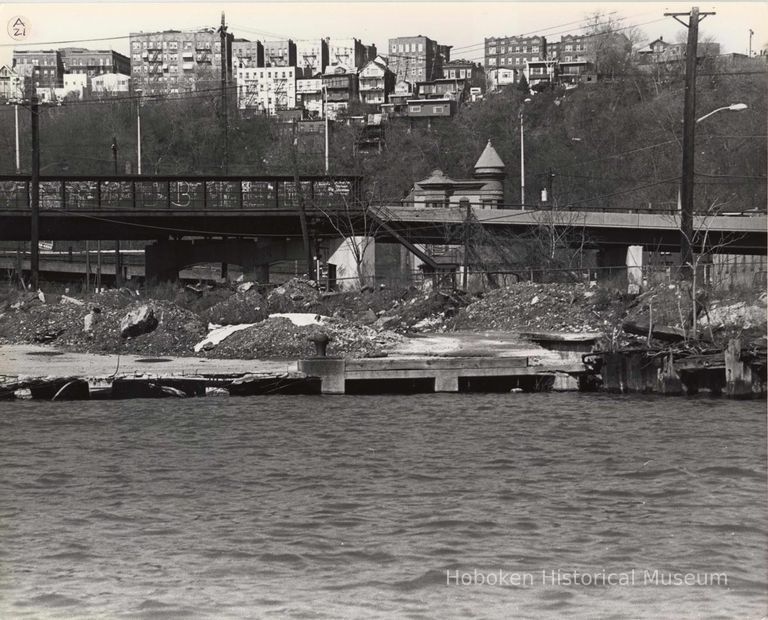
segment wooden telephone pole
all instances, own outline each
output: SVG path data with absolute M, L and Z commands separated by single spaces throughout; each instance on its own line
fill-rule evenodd
M 223 166 L 225 175 L 228 174 L 228 161 L 229 157 L 228 146 L 228 95 L 227 91 L 228 87 L 228 64 L 227 27 L 225 23 L 225 14 L 222 10 L 221 16 L 220 37 L 221 52 L 220 56 L 221 60 L 221 116 L 223 129 L 224 145 L 224 157 Z
M 684 101 L 683 140 L 682 172 L 680 192 L 681 208 L 680 218 L 681 238 L 680 243 L 681 247 L 680 256 L 683 275 L 689 276 L 693 263 L 693 251 L 692 247 L 694 231 L 693 226 L 694 200 L 694 145 L 696 118 L 695 113 L 695 99 L 697 56 L 698 30 L 699 22 L 709 15 L 714 15 L 714 12 L 700 12 L 698 7 L 693 7 L 689 13 L 667 13 L 663 15 L 672 17 L 688 29 L 688 35 L 686 53 L 686 73 Z M 680 19 L 682 16 L 689 17 L 687 22 Z

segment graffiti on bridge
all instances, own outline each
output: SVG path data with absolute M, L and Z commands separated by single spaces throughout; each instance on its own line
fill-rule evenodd
M 102 180 L 45 180 L 39 183 L 39 203 L 42 210 L 107 209 L 236 209 L 297 208 L 300 190 L 306 205 L 342 205 L 352 195 L 353 187 L 349 181 L 302 181 L 298 187 L 294 182 L 283 180 L 239 180 L 235 181 L 203 180 L 176 180 L 146 181 L 133 179 L 124 181 Z M 27 181 L 5 180 L 0 182 L 0 208 L 28 208 Z

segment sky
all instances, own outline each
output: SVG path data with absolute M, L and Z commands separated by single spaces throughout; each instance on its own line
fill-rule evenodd
M 424 35 L 453 47 L 452 57 L 482 62 L 484 37 L 524 34 L 541 34 L 551 40 L 559 40 L 561 34 L 578 33 L 587 16 L 599 11 L 614 19 L 623 18 L 622 26 L 637 26 L 650 41 L 662 36 L 665 40 L 676 41 L 685 36 L 685 28 L 664 12 L 689 12 L 693 4 L 652 2 L 521 2 L 509 0 L 498 2 L 466 1 L 444 2 L 224 2 L 140 2 L 126 3 L 106 1 L 86 3 L 25 1 L 0 3 L 0 64 L 10 64 L 14 47 L 25 49 L 55 48 L 69 45 L 100 49 L 112 49 L 128 55 L 128 36 L 130 32 L 218 27 L 224 10 L 229 31 L 236 36 L 253 40 L 357 37 L 365 44 L 375 43 L 381 53 L 386 53 L 388 39 L 399 36 Z M 702 12 L 716 12 L 700 23 L 700 38 L 711 36 L 721 44 L 721 52 L 748 53 L 749 29 L 753 29 L 752 49 L 760 51 L 768 42 L 768 2 L 723 2 L 698 5 Z M 11 35 L 18 16 L 27 27 L 26 38 L 17 42 Z

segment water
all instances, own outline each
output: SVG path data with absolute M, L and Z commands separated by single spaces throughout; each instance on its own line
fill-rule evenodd
M 81 618 L 266 617 L 327 618 L 395 617 L 760 618 L 766 614 L 766 418 L 763 403 L 564 394 L 438 395 L 402 397 L 284 397 L 76 403 L 0 403 L 0 617 Z M 661 585 L 661 574 L 727 574 L 727 584 Z M 557 571 L 607 572 L 599 585 L 553 583 Z M 635 584 L 613 585 L 608 576 L 628 575 L 635 568 Z M 502 577 L 504 585 L 479 585 L 492 574 Z M 472 579 L 472 585 L 455 585 L 456 580 Z M 509 586 L 513 574 L 524 583 Z

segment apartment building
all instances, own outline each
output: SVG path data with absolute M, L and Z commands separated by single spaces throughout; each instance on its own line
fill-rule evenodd
M 485 70 L 481 64 L 461 59 L 449 61 L 443 65 L 444 79 L 466 79 L 471 87 L 480 87 L 484 92 L 486 84 Z
M 213 29 L 203 29 L 196 31 L 181 31 L 171 30 L 162 32 L 130 34 L 131 64 L 131 75 L 134 88 L 140 89 L 146 94 L 179 93 L 214 87 L 220 83 L 222 67 L 222 49 L 220 33 Z M 224 52 L 227 72 L 231 74 L 231 47 L 233 38 L 232 34 L 227 34 Z
M 519 36 L 493 37 L 484 39 L 485 51 L 484 67 L 486 71 L 499 68 L 510 68 L 523 69 L 527 62 L 545 59 L 547 54 L 547 43 L 546 38 L 538 35 L 523 37 Z
M 329 57 L 328 64 L 332 67 L 343 65 L 349 67 L 353 67 L 359 70 L 368 62 L 374 59 L 377 56 L 376 45 L 363 45 L 360 40 L 355 38 L 339 39 L 328 38 L 328 43 Z
M 296 67 L 297 59 L 296 45 L 291 39 L 286 40 L 276 40 L 263 42 L 264 52 L 264 67 Z
M 322 76 L 322 82 L 325 93 L 325 113 L 329 119 L 334 120 L 341 114 L 347 111 L 351 103 L 359 101 L 359 85 L 358 76 L 355 71 L 347 67 L 339 66 L 334 68 L 332 73 L 327 73 Z
M 295 41 L 296 55 L 296 74 L 298 78 L 309 78 L 325 71 L 329 61 L 329 55 L 328 42 L 324 39 L 308 39 Z
M 428 37 L 420 35 L 388 39 L 389 67 L 395 74 L 397 80 L 405 80 L 412 83 L 428 81 L 443 77 L 443 64 L 450 61 L 450 46 L 441 45 Z
M 60 50 L 13 50 L 13 68 L 19 75 L 29 78 L 32 89 L 45 88 L 60 88 L 63 84 L 64 66 Z
M 66 47 L 60 49 L 65 74 L 84 74 L 90 77 L 110 73 L 116 73 L 130 75 L 131 64 L 129 58 L 112 50 L 90 50 L 85 48 L 71 47 Z
M 547 42 L 547 59 L 568 62 L 587 60 L 594 62 L 594 37 L 587 35 L 569 35 L 561 36 L 560 42 Z
M 254 110 L 262 114 L 273 115 L 296 107 L 296 67 L 253 67 L 236 69 L 236 83 L 238 108 L 242 110 Z
M 234 71 L 238 68 L 252 68 L 264 66 L 264 48 L 261 42 L 238 38 L 233 40 L 232 47 L 232 66 Z

